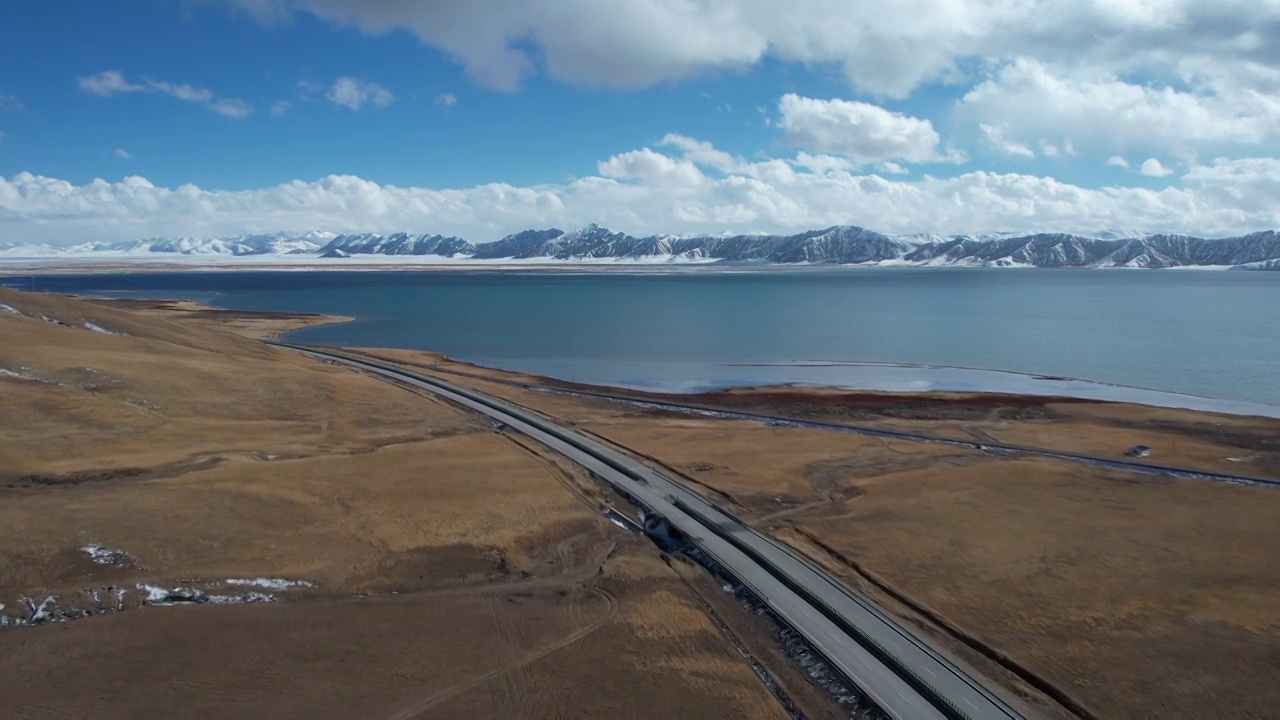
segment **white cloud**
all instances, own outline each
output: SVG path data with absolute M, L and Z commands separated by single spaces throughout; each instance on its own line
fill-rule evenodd
M 1257 145 L 1280 137 L 1280 96 L 1249 88 L 1220 85 L 1185 91 L 1166 85 L 1143 85 L 1127 82 L 1107 73 L 1069 74 L 1029 58 L 1019 58 L 1001 67 L 994 76 L 969 91 L 959 103 L 960 117 L 1000 127 L 1007 138 L 1024 144 L 1038 137 L 1068 135 L 1091 146 L 1115 150 L 1134 148 L 1177 151 L 1210 144 Z
M 1184 182 L 1199 187 L 1198 199 L 1207 206 L 1219 208 L 1223 214 L 1234 214 L 1237 224 L 1248 225 L 1250 219 L 1274 211 L 1277 197 L 1280 197 L 1280 158 L 1263 158 L 1215 159 L 1211 165 L 1193 165 L 1183 177 Z M 1269 225 L 1260 226 L 1276 228 L 1280 223 L 1274 221 Z
M 989 144 L 1000 153 L 1011 156 L 1030 158 L 1035 158 L 1036 154 L 1028 145 L 1012 141 L 1006 138 L 1004 126 L 995 126 L 980 122 L 979 127 Z
M 25 106 L 16 95 L 12 95 L 0 93 L 0 111 L 11 111 L 22 110 Z
M 218 114 L 235 119 L 243 118 L 252 113 L 253 107 L 240 99 L 228 98 L 219 98 L 209 89 L 196 87 L 185 83 L 176 83 L 147 79 L 140 84 L 129 82 L 120 71 L 110 70 L 95 75 L 78 77 L 77 84 L 82 91 L 105 97 L 121 93 L 160 92 L 183 101 L 203 106 Z
M 188 84 L 175 84 L 159 81 L 148 81 L 147 85 L 180 100 L 199 104 L 210 105 L 214 100 L 214 94 L 208 89 L 194 87 Z
M 384 107 L 390 105 L 395 99 L 391 91 L 379 84 L 361 79 L 347 76 L 338 77 L 325 95 L 329 101 L 337 105 L 353 110 L 359 110 L 366 105 L 377 107 Z
M 447 107 L 452 106 L 457 103 L 457 98 L 455 94 L 447 92 L 442 92 L 436 96 L 434 101 L 436 105 Z
M 839 171 L 850 171 L 856 168 L 856 164 L 846 158 L 827 155 L 812 155 L 801 150 L 792 162 L 796 166 L 820 174 Z
M 237 119 L 245 117 L 253 112 L 252 106 L 242 100 L 236 99 L 218 99 L 208 104 L 208 107 L 215 112 L 224 116 Z
M 4 140 L 7 135 L 3 130 L 0 130 L 0 146 L 3 146 L 4 142 Z
M 646 148 L 616 155 L 605 161 L 598 163 L 598 173 L 605 178 L 639 181 L 640 184 L 664 184 L 673 189 L 706 184 L 709 180 L 692 161 L 674 159 L 667 155 Z
M 128 82 L 120 71 L 110 70 L 90 76 L 77 77 L 78 87 L 83 91 L 106 97 L 119 93 L 141 92 L 146 90 L 146 87 Z
M 1108 158 L 1106 162 L 1107 167 L 1108 166 L 1127 168 L 1131 166 L 1127 159 L 1122 156 L 1115 155 Z
M 1220 159 L 1209 165 L 1195 165 L 1166 188 L 1114 187 L 1091 189 L 1032 175 L 971 172 L 952 178 L 889 179 L 873 174 L 855 174 L 806 154 L 791 162 L 773 159 L 748 162 L 691 138 L 675 136 L 666 139 L 670 154 L 647 148 L 619 154 L 600 162 L 599 174 L 562 184 L 521 187 L 498 183 L 450 190 L 382 185 L 353 176 L 331 176 L 312 182 L 298 181 L 252 190 L 226 191 L 187 186 L 161 188 L 137 176 L 114 182 L 98 180 L 82 185 L 26 173 L 0 179 L 0 236 L 55 244 L 176 234 L 196 235 L 320 228 L 341 231 L 423 231 L 451 233 L 482 242 L 528 227 L 573 227 L 596 221 L 631 233 L 751 231 L 794 231 L 838 224 L 856 224 L 887 232 L 1085 231 L 1099 227 L 1138 227 L 1155 231 L 1230 234 L 1280 226 L 1280 158 Z M 823 169 L 805 172 L 804 162 Z
M 1273 185 L 1280 182 L 1280 158 L 1244 158 L 1238 159 L 1218 158 L 1210 165 L 1195 165 L 1183 176 L 1185 180 L 1209 183 L 1222 183 L 1227 185 L 1254 184 L 1261 182 Z
M 1150 177 L 1166 177 L 1173 174 L 1173 170 L 1165 167 L 1157 158 L 1149 158 L 1141 164 L 1139 170 L 1140 174 Z
M 132 159 L 133 155 L 126 150 L 122 148 L 115 148 L 112 153 L 117 157 L 121 159 Z
M 790 143 L 812 152 L 845 156 L 859 163 L 867 163 L 888 160 L 902 160 L 913 163 L 942 161 L 937 148 L 941 140 L 930 121 L 906 116 L 868 103 L 836 99 L 826 100 L 803 97 L 789 92 L 781 98 L 778 105 L 780 118 L 778 123 Z
M 1140 70 L 1164 70 L 1209 59 L 1229 75 L 1239 75 L 1249 63 L 1275 67 L 1280 60 L 1268 39 L 1280 35 L 1280 4 L 1272 0 L 1209 2 L 1202 0 L 901 0 L 889 4 L 878 0 L 592 0 L 490 0 L 436 0 L 421 3 L 354 0 L 222 0 L 265 22 L 276 22 L 295 13 L 307 13 L 375 35 L 405 28 L 426 44 L 457 58 L 473 78 L 489 86 L 511 90 L 537 71 L 573 83 L 632 87 L 752 65 L 767 57 L 807 64 L 827 64 L 840 68 L 855 88 L 872 94 L 902 97 L 927 80 L 954 81 L 983 62 L 1024 55 L 1071 68 L 1090 68 L 1116 74 Z
M 270 107 L 269 112 L 272 117 L 281 117 L 285 115 L 291 110 L 293 105 L 292 102 L 285 100 L 279 100 L 272 103 Z
M 909 174 L 910 171 L 906 168 L 896 163 L 887 161 L 879 164 L 878 168 L 881 172 L 898 175 L 903 174 Z
M 709 167 L 724 173 L 747 173 L 750 164 L 741 158 L 715 148 L 711 143 L 678 134 L 668 134 L 659 142 L 659 146 L 676 148 L 680 150 L 684 158 L 705 167 Z

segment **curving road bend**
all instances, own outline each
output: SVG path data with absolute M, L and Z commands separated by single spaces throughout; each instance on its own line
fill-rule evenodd
M 488 416 L 566 456 L 660 516 L 737 577 L 891 717 L 903 720 L 1020 718 L 1024 716 L 858 593 L 844 586 L 803 557 L 634 458 L 526 409 L 446 381 L 335 351 L 272 342 L 276 345 L 322 360 L 346 364 L 366 372 L 415 387 Z

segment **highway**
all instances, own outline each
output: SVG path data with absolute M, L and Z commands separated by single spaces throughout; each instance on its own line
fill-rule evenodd
M 746 525 L 713 504 L 635 458 L 527 409 L 455 384 L 386 364 L 326 349 L 271 343 L 323 360 L 341 363 L 417 388 L 487 416 L 569 458 L 659 516 L 723 566 L 773 610 L 890 717 L 902 720 L 1020 718 L 1021 714 L 866 599 L 780 543 Z

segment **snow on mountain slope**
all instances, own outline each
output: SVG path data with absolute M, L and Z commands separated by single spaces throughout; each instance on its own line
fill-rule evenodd
M 343 235 L 335 237 L 328 243 L 318 250 L 321 257 L 335 258 L 370 254 L 393 255 L 437 255 L 448 257 L 459 255 L 474 255 L 475 247 L 461 238 L 436 235 L 417 235 L 405 233 L 397 233 L 385 236 L 371 233 Z
M 59 248 L 40 246 L 17 245 L 7 249 L 0 247 L 0 257 L 17 256 L 71 256 L 102 253 L 127 254 L 164 253 L 219 256 L 282 255 L 297 253 L 315 253 L 336 234 L 312 230 L 307 233 L 252 234 L 216 237 L 169 237 L 110 243 L 95 241 Z
M 163 238 L 122 243 L 89 242 L 64 248 L 24 245 L 10 241 L 0 245 L 0 259 L 134 258 L 170 254 L 194 257 L 241 257 L 305 262 L 317 259 L 352 262 L 387 257 L 416 256 L 423 262 L 503 261 L 529 263 L 720 263 L 1089 268 L 1239 267 L 1273 269 L 1280 261 L 1280 237 L 1273 229 L 1232 238 L 1209 239 L 1185 235 L 1144 234 L 1126 230 L 1106 230 L 1090 236 L 1064 233 L 1013 234 L 1007 233 L 949 236 L 932 233 L 892 236 L 855 226 L 837 226 L 788 235 L 657 235 L 636 237 L 594 224 L 568 232 L 559 229 L 527 230 L 479 246 L 454 236 L 401 233 L 385 235 L 369 233 L 339 235 L 316 231 L 301 234 L 247 235 L 206 238 Z

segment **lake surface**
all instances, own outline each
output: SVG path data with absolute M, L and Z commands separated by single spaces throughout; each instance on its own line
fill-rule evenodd
M 428 349 L 472 362 L 585 382 L 682 391 L 746 384 L 797 382 L 897 390 L 955 389 L 1074 394 L 1153 402 L 1157 395 L 1062 380 L 1068 378 L 1235 401 L 1280 406 L 1280 273 L 1201 271 L 1052 270 L 876 268 L 737 272 L 591 273 L 298 271 L 294 272 L 190 272 L 8 278 L 5 284 L 62 292 L 116 292 L 201 299 L 226 308 L 334 313 L 359 317 L 357 322 L 299 331 L 288 338 L 298 342 Z

